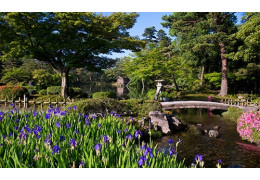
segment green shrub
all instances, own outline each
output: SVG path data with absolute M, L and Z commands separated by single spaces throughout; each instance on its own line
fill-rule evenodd
M 11 99 L 15 99 L 19 97 L 22 97 L 24 94 L 27 95 L 29 94 L 27 89 L 21 86 L 14 86 L 9 85 L 5 86 L 0 86 L 0 97 L 3 98 Z
M 60 95 L 61 91 L 61 86 L 51 86 L 47 88 L 47 94 L 50 95 Z
M 43 89 L 39 91 L 39 94 L 42 95 L 47 95 L 47 90 Z
M 234 107 L 229 107 L 227 111 L 222 113 L 223 118 L 227 120 L 230 120 L 235 121 L 239 118 L 242 113 L 242 109 Z
M 116 98 L 116 94 L 112 92 L 95 92 L 97 93 L 93 93 L 92 96 L 94 98 Z
M 70 107 L 77 106 L 78 111 L 81 113 L 105 113 L 115 111 L 119 114 L 122 115 L 127 115 L 143 117 L 148 115 L 149 111 L 154 111 L 158 110 L 161 111 L 161 106 L 159 102 L 148 101 L 144 102 L 140 100 L 133 99 L 123 100 L 119 100 L 108 98 L 103 98 L 105 99 L 99 98 L 95 98 L 97 99 L 88 99 L 79 101 L 72 103 L 66 107 Z
M 156 91 L 155 89 L 150 89 L 147 93 L 147 95 L 146 95 L 149 100 L 154 100 L 154 98 Z
M 81 88 L 77 87 L 72 87 L 70 88 L 69 89 L 69 95 L 71 95 L 73 97 L 78 97 L 76 98 L 83 97 L 87 97 L 87 93 L 84 93 Z

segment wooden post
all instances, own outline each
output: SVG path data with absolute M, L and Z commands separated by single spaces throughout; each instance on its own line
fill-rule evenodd
M 64 99 L 64 109 L 66 106 L 66 99 Z
M 24 108 L 26 108 L 26 95 L 24 93 Z
M 18 104 L 19 110 L 21 107 L 21 97 L 19 97 Z
M 5 101 L 5 107 L 7 107 L 7 103 L 8 101 L 6 96 Z
M 58 107 L 58 101 L 56 97 L 56 103 L 55 107 Z
M 51 106 L 51 98 L 49 98 L 49 106 Z
M 233 100 L 231 98 L 231 105 L 233 105 Z
M 40 102 L 41 106 L 41 111 L 43 108 L 43 101 L 42 97 Z
M 248 106 L 248 98 L 246 101 L 246 106 Z
M 26 98 L 26 109 L 27 109 L 29 105 L 28 98 L 27 96 Z
M 33 106 L 35 110 L 36 108 L 36 102 L 34 98 L 33 100 Z

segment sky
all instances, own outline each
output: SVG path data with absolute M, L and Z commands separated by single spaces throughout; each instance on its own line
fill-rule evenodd
M 155 27 L 157 31 L 161 29 L 163 29 L 169 36 L 169 29 L 167 28 L 163 28 L 161 24 L 162 21 L 163 23 L 162 16 L 166 15 L 170 15 L 173 13 L 171 12 L 138 12 L 139 16 L 137 19 L 137 21 L 133 27 L 133 28 L 129 30 L 130 35 L 133 36 L 138 36 L 142 39 L 143 38 L 142 35 L 144 32 L 145 28 L 154 26 Z M 126 49 L 124 53 L 114 53 L 111 55 L 107 55 L 107 57 L 114 58 L 121 58 L 127 56 L 132 53 L 131 51 L 127 50 Z M 237 24 L 241 24 L 241 17 L 242 17 L 244 13 L 240 12 L 234 14 L 237 16 Z M 110 12 L 102 12 L 103 15 L 106 16 L 112 13 Z

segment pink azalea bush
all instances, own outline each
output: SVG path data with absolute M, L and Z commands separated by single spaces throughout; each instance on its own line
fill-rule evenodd
M 257 111 L 253 112 L 249 111 L 242 114 L 237 121 L 237 132 L 239 133 L 243 140 L 247 140 L 253 143 L 253 142 L 258 143 L 260 142 L 260 111 Z

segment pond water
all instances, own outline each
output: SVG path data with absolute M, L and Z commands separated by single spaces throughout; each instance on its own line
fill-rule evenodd
M 181 109 L 174 111 L 174 112 L 180 119 L 190 124 L 202 124 L 202 128 L 209 130 L 214 128 L 214 126 L 219 126 L 219 138 L 211 138 L 207 135 L 190 133 L 186 131 L 181 132 L 174 134 L 170 136 L 165 136 L 159 139 L 156 139 L 154 142 L 158 144 L 159 150 L 165 151 L 169 148 L 168 143 L 168 139 L 174 139 L 176 143 L 180 138 L 182 142 L 178 147 L 178 154 L 181 158 L 185 158 L 186 163 L 189 167 L 193 161 L 196 154 L 202 154 L 205 163 L 205 167 L 212 168 L 216 167 L 217 160 L 220 159 L 224 162 L 222 167 L 237 167 L 256 168 L 260 168 L 260 147 L 252 144 L 246 141 L 242 140 L 236 130 L 236 123 L 231 121 L 224 120 L 220 115 L 221 113 L 220 111 L 216 111 L 211 114 L 207 109 Z

